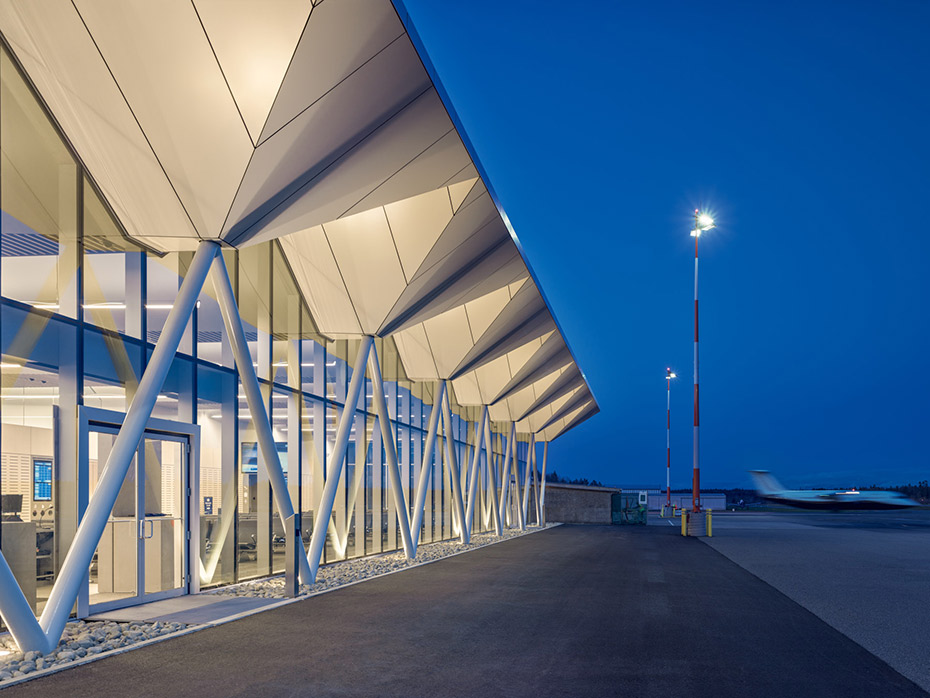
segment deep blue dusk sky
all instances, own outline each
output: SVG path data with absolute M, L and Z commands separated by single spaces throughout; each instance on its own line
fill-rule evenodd
M 672 486 L 688 486 L 691 478 L 693 238 L 689 237 L 689 214 L 698 204 L 714 211 L 720 227 L 701 238 L 701 347 L 702 485 L 749 486 L 748 468 L 770 468 L 787 486 L 896 484 L 930 477 L 927 437 L 930 414 L 930 320 L 926 306 L 930 296 L 930 41 L 930 6 L 925 2 L 717 2 L 583 3 L 404 0 L 416 26 L 603 411 L 552 444 L 549 469 L 614 484 L 665 486 L 665 366 L 681 375 L 672 392 Z

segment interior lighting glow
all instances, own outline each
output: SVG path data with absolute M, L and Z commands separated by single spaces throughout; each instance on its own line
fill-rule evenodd
M 4 394 L 0 395 L 0 398 L 13 400 L 28 399 L 58 399 L 59 395 L 58 393 L 53 393 L 51 394 Z
M 4 362 L 0 362 L 0 368 L 22 368 L 22 365 L 16 363 Z
M 123 310 L 127 309 L 125 303 L 115 302 L 102 302 L 98 303 L 84 304 L 83 309 L 100 309 Z

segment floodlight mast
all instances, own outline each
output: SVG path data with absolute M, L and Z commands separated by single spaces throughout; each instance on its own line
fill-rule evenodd
M 692 498 L 692 512 L 701 512 L 700 493 L 700 462 L 699 439 L 699 332 L 698 293 L 698 241 L 702 232 L 715 227 L 714 219 L 708 214 L 695 209 L 694 214 L 694 228 L 691 233 L 695 240 L 694 285 L 694 418 L 693 445 L 693 475 Z
M 667 456 L 667 507 L 671 507 L 670 496 L 670 383 L 671 379 L 677 377 L 675 373 L 668 367 L 667 372 Z

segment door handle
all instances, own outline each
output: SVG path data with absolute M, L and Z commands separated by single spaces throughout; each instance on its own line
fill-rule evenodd
M 139 539 L 151 539 L 154 535 L 154 520 L 146 518 L 140 521 L 140 528 Z M 145 525 L 146 523 L 150 525 L 149 534 L 145 536 Z

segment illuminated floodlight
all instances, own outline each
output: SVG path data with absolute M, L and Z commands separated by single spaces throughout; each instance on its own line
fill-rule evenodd
M 677 378 L 677 374 L 673 372 L 669 367 L 667 370 L 667 379 Z
M 709 214 L 695 209 L 695 229 L 690 232 L 691 236 L 698 237 L 704 231 L 712 229 L 715 227 L 715 222 L 713 217 Z

